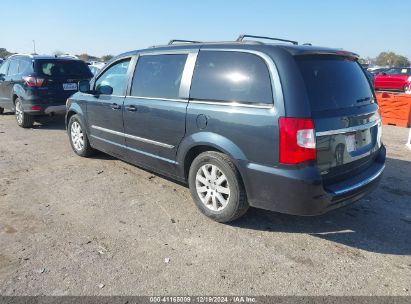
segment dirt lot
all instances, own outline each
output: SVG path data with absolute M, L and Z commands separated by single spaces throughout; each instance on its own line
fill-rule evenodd
M 26 130 L 17 127 L 13 115 L 2 115 L 0 119 L 0 295 L 240 295 L 411 295 L 411 152 L 404 148 L 408 130 L 394 127 L 385 127 L 383 137 L 388 150 L 387 166 L 382 183 L 374 193 L 350 207 L 332 212 L 320 217 L 302 218 L 253 209 L 242 219 L 230 225 L 217 224 L 202 216 L 195 207 L 187 188 L 100 153 L 91 159 L 78 158 L 71 150 L 61 119 Z

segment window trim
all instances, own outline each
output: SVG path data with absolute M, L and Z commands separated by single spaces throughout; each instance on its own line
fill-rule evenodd
M 255 55 L 261 58 L 265 63 L 269 73 L 271 86 L 272 96 L 272 100 L 271 104 L 267 103 L 255 103 L 251 104 L 246 102 L 239 101 L 237 102 L 229 101 L 223 100 L 225 101 L 211 100 L 210 99 L 204 100 L 190 98 L 188 102 L 203 104 L 210 104 L 230 106 L 239 106 L 255 108 L 264 108 L 269 109 L 283 105 L 283 94 L 279 75 L 278 70 L 273 60 L 266 54 L 262 52 L 253 50 L 246 49 L 228 48 L 201 48 L 200 52 L 210 51 L 215 52 L 234 52 L 247 53 Z M 191 82 L 190 85 L 191 88 Z
M 133 66 L 132 74 L 129 81 L 129 87 L 127 91 L 126 97 L 129 98 L 152 100 L 177 101 L 175 102 L 188 102 L 192 78 L 194 71 L 195 64 L 198 56 L 199 49 L 181 49 L 177 50 L 149 51 L 144 51 L 140 53 L 136 56 L 134 65 Z M 163 55 L 187 55 L 187 56 L 181 79 L 179 91 L 179 98 L 169 98 L 149 96 L 137 96 L 131 95 L 132 87 L 136 70 L 140 57 L 147 56 L 160 56 Z

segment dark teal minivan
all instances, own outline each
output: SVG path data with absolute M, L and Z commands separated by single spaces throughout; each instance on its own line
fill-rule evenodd
M 245 213 L 249 206 L 298 215 L 317 215 L 359 200 L 376 186 L 383 172 L 385 160 L 385 149 L 381 141 L 381 121 L 372 86 L 360 65 L 356 54 L 340 50 L 298 44 L 294 41 L 264 37 L 242 35 L 234 42 L 210 42 L 172 41 L 167 45 L 129 52 L 116 57 L 90 82 L 79 82 L 79 92 L 70 97 L 66 119 L 69 138 L 74 152 L 81 156 L 88 156 L 98 150 L 160 174 L 188 183 L 194 200 L 201 211 L 210 218 L 220 222 L 232 221 Z M 261 43 L 261 38 L 272 40 L 276 43 Z

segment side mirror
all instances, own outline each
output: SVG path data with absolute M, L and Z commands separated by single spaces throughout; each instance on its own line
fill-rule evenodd
M 90 82 L 87 80 L 81 80 L 78 85 L 79 89 L 80 92 L 83 93 L 90 93 Z
M 113 88 L 111 86 L 107 85 L 102 85 L 104 86 L 100 86 L 98 90 L 98 93 L 104 95 L 111 95 L 113 92 Z
M 388 75 L 384 72 L 382 72 L 381 75 L 385 76 Z

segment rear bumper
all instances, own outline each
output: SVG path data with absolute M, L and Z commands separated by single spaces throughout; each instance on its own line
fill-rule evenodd
M 385 165 L 385 149 L 383 146 L 373 164 L 360 174 L 342 182 L 336 183 L 325 187 L 316 167 L 312 166 L 299 169 L 281 169 L 251 164 L 247 165 L 245 182 L 247 190 L 248 199 L 251 206 L 283 213 L 307 216 L 319 215 L 329 211 L 352 203 L 362 198 L 375 188 L 381 178 Z
M 44 103 L 38 100 L 33 101 L 27 100 L 26 100 L 22 102 L 23 109 L 25 113 L 27 113 L 31 115 L 64 115 L 66 112 L 66 105 L 64 100 L 64 102 L 60 102 Z M 32 107 L 39 107 L 39 109 L 37 110 L 33 110 Z

